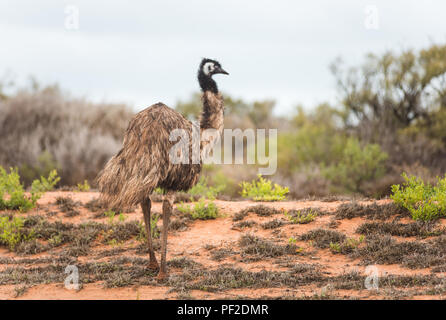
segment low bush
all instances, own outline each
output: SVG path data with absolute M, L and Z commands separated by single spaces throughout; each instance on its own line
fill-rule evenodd
M 278 228 L 285 224 L 287 224 L 283 221 L 278 219 L 275 219 L 271 220 L 260 225 L 264 229 L 273 229 Z
M 108 210 L 103 213 L 103 215 L 107 217 L 108 219 L 109 224 L 114 224 L 114 220 L 116 213 L 116 212 L 112 210 Z
M 32 208 L 37 200 L 37 195 L 29 197 L 25 195 L 25 191 L 23 187 L 20 182 L 20 178 L 17 169 L 10 169 L 9 175 L 4 168 L 0 167 L 0 209 L 2 210 L 6 209 L 26 211 Z
M 220 192 L 225 188 L 225 185 L 209 186 L 208 183 L 207 179 L 205 176 L 201 176 L 198 183 L 186 192 L 193 197 L 199 196 L 200 197 L 204 197 L 211 200 L 215 199 Z
M 88 180 L 84 180 L 84 182 L 82 183 L 78 183 L 77 186 L 77 191 L 82 192 L 86 192 L 90 191 L 90 187 L 91 188 L 88 182 Z
M 0 210 L 8 209 L 13 210 L 27 211 L 34 207 L 37 201 L 42 195 L 46 191 L 52 190 L 59 180 L 56 170 L 51 171 L 48 178 L 41 176 L 40 180 L 34 180 L 31 187 L 30 195 L 26 194 L 23 186 L 21 183 L 17 168 L 11 168 L 9 174 L 4 168 L 0 166 Z
M 446 176 L 442 179 L 438 178 L 436 185 L 433 185 L 426 183 L 420 178 L 413 176 L 409 176 L 403 173 L 404 183 L 392 186 L 392 193 L 391 197 L 395 202 L 397 204 L 409 210 L 413 219 L 426 221 L 438 218 L 446 215 Z
M 368 144 L 362 147 L 358 139 L 354 138 L 349 138 L 346 142 L 341 159 L 336 163 L 326 168 L 324 172 L 326 178 L 330 180 L 333 186 L 339 188 L 343 191 L 350 192 L 363 192 L 364 183 L 377 180 L 385 175 L 386 169 L 385 165 L 388 155 L 382 151 L 380 146 L 376 144 Z
M 284 255 L 292 254 L 296 254 L 298 252 L 298 248 L 295 243 L 288 242 L 290 243 L 284 245 L 259 237 L 249 234 L 244 234 L 239 240 L 239 245 L 242 250 L 242 254 L 255 255 L 262 257 L 276 257 Z
M 311 222 L 315 219 L 318 214 L 318 211 L 312 208 L 305 208 L 307 209 L 297 210 L 293 210 L 284 213 L 286 218 L 292 223 L 295 224 L 305 224 Z
M 330 242 L 329 247 L 332 253 L 338 253 L 347 254 L 352 253 L 355 249 L 359 247 L 360 244 L 364 242 L 365 237 L 362 234 L 359 239 L 349 238 L 346 239 L 342 242 Z
M 322 229 L 318 229 L 310 230 L 310 231 L 300 236 L 300 240 L 309 241 L 314 241 L 314 245 L 319 248 L 329 248 L 331 243 L 342 243 L 346 240 L 346 236 L 340 232 L 329 230 Z
M 186 205 L 182 203 L 176 207 L 180 212 L 188 214 L 195 220 L 196 219 L 204 220 L 217 218 L 218 214 L 218 208 L 213 201 L 206 202 L 204 198 L 202 198 L 194 205 Z
M 9 247 L 10 250 L 14 250 L 21 241 L 26 240 L 32 237 L 32 234 L 27 235 L 23 230 L 24 224 L 24 220 L 20 217 L 13 217 L 11 220 L 8 216 L 0 217 L 0 243 Z
M 79 215 L 81 213 L 76 209 L 80 204 L 80 202 L 75 202 L 72 198 L 68 197 L 57 197 L 55 202 L 59 209 L 63 212 L 64 212 L 66 217 L 71 217 Z
M 47 192 L 53 190 L 56 185 L 60 180 L 60 178 L 58 175 L 57 170 L 54 169 L 49 172 L 48 178 L 43 177 L 45 176 L 40 176 L 40 180 L 36 179 L 32 182 L 31 190 L 33 190 L 36 192 L 42 192 L 40 193 Z
M 243 209 L 235 215 L 234 216 L 235 220 L 234 221 L 238 220 L 242 220 L 244 217 L 250 213 L 255 213 L 257 216 L 264 217 L 270 216 L 281 213 L 281 211 L 272 207 L 266 206 L 261 204 L 259 205 L 251 206 L 247 208 Z
M 35 161 L 30 161 L 30 163 L 25 163 L 19 166 L 18 170 L 22 183 L 26 186 L 30 186 L 34 180 L 42 176 L 47 176 L 55 169 L 60 169 L 58 164 L 50 153 L 46 151 L 44 151 L 38 155 Z M 15 162 L 13 165 L 17 165 Z
M 272 185 L 271 181 L 263 178 L 260 174 L 258 180 L 253 180 L 251 183 L 247 182 L 243 182 L 239 185 L 243 188 L 242 189 L 241 195 L 246 198 L 251 198 L 255 201 L 278 201 L 286 199 L 286 195 L 289 191 L 288 187 L 283 187 L 277 184 Z

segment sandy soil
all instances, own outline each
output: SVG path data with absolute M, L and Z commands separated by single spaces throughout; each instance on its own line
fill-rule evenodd
M 269 258 L 258 261 L 240 261 L 240 254 L 230 255 L 219 262 L 212 258 L 210 246 L 231 251 L 239 251 L 238 242 L 242 234 L 251 234 L 286 245 L 290 238 L 298 239 L 300 235 L 318 228 L 329 229 L 329 225 L 333 218 L 332 214 L 342 202 L 304 201 L 290 201 L 261 204 L 284 211 L 308 208 L 318 208 L 328 213 L 316 217 L 314 221 L 306 224 L 288 224 L 276 229 L 262 229 L 261 224 L 276 218 L 285 219 L 283 214 L 265 217 L 261 217 L 251 213 L 243 219 L 257 222 L 254 226 L 247 228 L 234 228 L 233 215 L 243 209 L 260 204 L 259 202 L 245 201 L 232 202 L 215 200 L 221 216 L 215 220 L 193 221 L 185 231 L 170 231 L 168 242 L 168 260 L 176 258 L 188 258 L 200 264 L 206 269 L 215 269 L 222 265 L 254 272 L 265 271 L 285 271 L 289 268 L 277 262 L 285 259 L 287 263 L 308 264 L 317 264 L 321 273 L 325 276 L 336 276 L 355 271 L 364 275 L 366 266 L 359 260 L 343 254 L 334 254 L 328 249 L 319 249 L 314 247 L 311 242 L 296 240 L 296 244 L 303 254 L 291 255 L 275 259 Z M 167 283 L 156 283 L 152 285 L 132 285 L 107 289 L 101 281 L 84 284 L 81 290 L 70 290 L 65 288 L 63 283 L 44 283 L 28 285 L 23 284 L 23 291 L 19 293 L 22 283 L 0 285 L 0 299 L 171 299 L 184 298 Z M 327 295 L 343 299 L 379 299 L 398 298 L 421 299 L 443 299 L 442 294 L 426 295 L 410 293 L 405 296 L 400 294 L 392 296 L 392 288 L 376 290 L 344 290 L 307 284 L 298 287 L 246 288 L 228 289 L 215 292 L 209 292 L 194 289 L 187 292 L 186 298 L 209 299 L 246 297 L 255 298 L 280 298 L 323 297 Z M 54 203 L 58 197 L 68 197 L 82 204 L 98 197 L 96 192 L 58 192 L 47 192 L 39 201 L 37 208 L 27 213 L 18 213 L 23 216 L 40 215 L 49 221 L 59 221 L 77 224 L 93 221 L 107 223 L 107 218 L 93 218 L 94 213 L 80 205 L 77 209 L 81 214 L 71 217 L 65 217 Z M 376 264 L 380 276 L 393 275 L 403 275 L 412 276 L 433 274 L 429 268 L 410 269 L 398 264 Z M 359 225 L 365 222 L 364 218 L 357 218 L 340 220 L 335 230 L 355 239 L 359 239 L 360 235 L 355 232 Z M 76 257 L 79 263 L 96 260 L 94 253 L 117 248 L 96 240 L 89 255 Z M 0 258 L 29 259 L 44 258 L 50 256 L 49 251 L 31 255 L 19 255 L 3 247 L 0 250 Z M 129 248 L 133 248 L 139 243 L 135 238 L 117 246 L 125 251 L 121 255 L 139 257 Z M 142 214 L 140 208 L 136 208 L 134 212 L 126 213 L 126 221 L 138 220 L 142 222 Z M 153 203 L 152 212 L 161 212 L 161 203 Z M 4 273 L 12 264 L 0 264 L 0 271 Z M 170 276 L 174 277 L 183 271 L 171 268 Z M 25 268 L 45 265 L 46 264 L 22 264 Z M 59 212 L 52 217 L 47 214 L 52 211 Z M 403 218 L 401 222 L 410 223 L 410 219 Z M 380 200 L 378 204 L 386 203 L 390 200 Z M 444 226 L 444 220 L 439 223 Z

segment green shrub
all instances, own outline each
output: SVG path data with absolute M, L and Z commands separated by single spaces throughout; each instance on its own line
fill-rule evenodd
M 22 184 L 21 183 L 17 168 L 11 168 L 9 174 L 5 169 L 0 166 L 0 210 L 8 209 L 13 210 L 27 211 L 34 207 L 37 201 L 42 195 L 46 191 L 52 190 L 59 180 L 56 170 L 52 170 L 47 178 L 41 176 L 40 180 L 34 180 L 31 187 L 30 196 L 26 195 Z
M 279 134 L 277 144 L 278 142 L 278 167 L 283 174 L 288 174 L 299 171 L 306 167 L 320 164 L 330 165 L 337 162 L 342 158 L 342 154 L 346 141 L 346 136 L 338 129 L 339 118 L 338 111 L 326 104 L 321 104 L 315 108 L 312 112 L 305 112 L 303 108 L 297 107 L 297 113 L 292 122 L 297 130 L 293 130 Z
M 337 253 L 341 253 L 346 254 L 350 253 L 356 249 L 360 244 L 364 242 L 365 237 L 362 234 L 358 241 L 357 239 L 352 238 L 348 238 L 346 239 L 342 242 L 330 242 L 329 247 L 331 252 L 336 254 Z
M 30 209 L 34 206 L 34 200 L 37 201 L 37 198 L 30 198 L 25 196 L 25 192 L 23 187 L 20 182 L 20 178 L 17 169 L 10 169 L 9 175 L 4 168 L 0 167 L 0 211 L 5 209 L 26 211 Z
M 60 177 L 58 177 L 58 175 L 57 170 L 53 169 L 55 170 L 51 170 L 48 176 L 48 178 L 43 177 L 45 176 L 40 176 L 40 180 L 34 180 L 31 187 L 31 190 L 35 192 L 40 192 L 42 193 L 54 190 L 55 185 L 60 181 Z
M 84 180 L 84 182 L 82 183 L 78 183 L 77 186 L 77 191 L 82 192 L 86 192 L 90 191 L 90 187 L 91 188 L 88 182 L 88 180 Z
M 22 241 L 25 241 L 32 237 L 32 234 L 28 235 L 23 232 L 24 220 L 20 217 L 13 217 L 11 220 L 9 217 L 5 216 L 0 218 L 0 243 L 8 246 L 10 250 L 14 250 L 17 245 Z
M 207 185 L 211 187 L 216 192 L 216 196 L 220 195 L 224 195 L 233 198 L 238 198 L 241 190 L 238 184 L 241 180 L 236 168 L 235 166 L 231 169 L 228 167 L 223 167 L 218 165 L 212 164 L 204 164 L 202 170 L 202 176 L 206 177 L 207 181 Z M 239 170 L 240 170 L 242 166 L 240 166 Z
M 382 151 L 379 145 L 375 144 L 368 144 L 361 148 L 360 142 L 355 138 L 349 138 L 346 143 L 341 159 L 336 163 L 327 167 L 324 172 L 324 174 L 331 182 L 335 187 L 342 188 L 346 191 L 351 192 L 361 192 L 362 190 L 363 183 L 375 180 L 383 176 L 386 171 L 385 162 L 389 156 L 386 153 Z
M 60 234 L 56 234 L 52 236 L 52 237 L 48 239 L 48 243 L 53 247 L 56 247 L 62 244 L 62 235 Z
M 201 176 L 199 182 L 194 186 L 190 189 L 189 189 L 187 193 L 192 196 L 199 196 L 204 197 L 211 200 L 215 199 L 218 194 L 227 186 L 223 185 L 219 185 L 215 187 L 209 186 L 208 187 L 208 182 L 206 177 L 205 176 Z
M 243 188 L 242 189 L 241 195 L 246 198 L 251 198 L 255 201 L 278 201 L 286 199 L 286 195 L 289 191 L 288 187 L 283 187 L 277 184 L 272 185 L 271 181 L 263 178 L 260 174 L 257 181 L 253 180 L 251 183 L 247 182 L 243 182 L 239 185 Z
M 105 211 L 104 214 L 108 219 L 108 222 L 111 224 L 115 223 L 114 222 L 114 218 L 116 214 L 113 210 L 107 210 L 109 211 Z
M 341 251 L 341 246 L 340 244 L 335 242 L 336 243 L 330 242 L 329 247 L 331 251 L 331 252 L 336 253 L 342 252 Z
M 191 215 L 192 219 L 198 219 L 202 220 L 213 219 L 217 218 L 218 214 L 218 208 L 213 201 L 209 201 L 206 203 L 205 199 L 201 198 L 195 205 L 186 205 L 182 203 L 176 207 L 181 212 Z
M 308 209 L 298 210 L 299 211 L 293 210 L 289 212 L 285 211 L 284 215 L 291 223 L 296 224 L 305 224 L 314 221 L 317 215 L 317 211 L 311 208 L 306 208 Z
M 444 179 L 437 178 L 437 182 L 435 186 L 426 183 L 420 178 L 413 176 L 409 176 L 403 172 L 404 183 L 401 185 L 393 185 L 391 199 L 395 200 L 395 203 L 409 210 L 413 219 L 416 220 L 431 220 L 446 215 L 446 175 Z
M 44 151 L 38 156 L 36 160 L 36 164 L 32 165 L 27 163 L 24 164 L 19 167 L 19 172 L 21 179 L 22 183 L 26 186 L 30 186 L 35 179 L 38 179 L 43 176 L 47 176 L 55 169 L 60 167 L 53 157 L 48 151 Z

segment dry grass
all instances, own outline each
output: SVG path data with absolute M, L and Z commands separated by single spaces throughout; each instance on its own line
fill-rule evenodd
M 3 167 L 18 166 L 26 185 L 41 174 L 45 174 L 52 167 L 58 167 L 61 180 L 60 185 L 74 185 L 86 179 L 93 183 L 97 174 L 111 156 L 118 151 L 122 141 L 123 133 L 133 113 L 128 106 L 121 104 L 94 104 L 82 99 L 74 99 L 62 91 L 56 85 L 35 90 L 27 89 L 21 91 L 5 100 L 0 100 L 0 163 Z
M 426 222 L 420 221 L 406 224 L 394 222 L 386 223 L 388 222 L 368 222 L 364 223 L 357 228 L 356 233 L 367 235 L 376 234 L 386 234 L 394 236 L 407 237 L 417 237 L 424 238 L 432 236 L 437 236 L 441 235 L 445 233 L 445 228 L 436 228 L 436 223 L 432 222 Z
M 252 220 L 246 220 L 248 221 L 243 221 L 236 223 L 233 224 L 232 229 L 241 229 L 250 228 L 258 224 L 256 222 Z
M 269 207 L 261 204 L 259 205 L 255 205 L 241 210 L 238 214 L 238 216 L 245 216 L 250 213 L 254 213 L 258 216 L 262 217 L 266 217 L 277 214 L 281 213 L 281 211 L 276 209 L 272 207 Z
M 140 286 L 166 286 L 179 297 L 197 298 L 197 292 L 218 294 L 222 297 L 242 299 L 260 298 L 271 299 L 359 299 L 372 296 L 384 299 L 409 299 L 420 294 L 436 297 L 446 292 L 446 281 L 436 273 L 446 272 L 446 237 L 439 221 L 435 223 L 401 222 L 399 212 L 391 210 L 390 206 L 368 206 L 349 203 L 330 213 L 324 211 L 306 225 L 292 224 L 281 215 L 282 211 L 264 206 L 254 206 L 233 214 L 243 218 L 232 223 L 235 228 L 231 230 L 231 217 L 225 216 L 213 221 L 195 222 L 179 211 L 174 212 L 171 228 L 174 236 L 189 239 L 189 232 L 193 233 L 198 225 L 201 231 L 207 225 L 222 223 L 233 237 L 231 241 L 201 243 L 195 248 L 186 240 L 188 250 L 174 250 L 169 257 L 168 265 L 171 276 L 166 282 L 156 281 L 156 273 L 148 268 L 148 252 L 146 243 L 140 238 L 141 227 L 137 221 L 107 221 L 83 223 L 69 220 L 62 216 L 49 218 L 45 215 L 25 214 L 24 233 L 30 233 L 33 229 L 34 239 L 20 243 L 14 257 L 0 256 L 0 285 L 13 285 L 11 296 L 27 296 L 29 288 L 49 283 L 62 283 L 67 275 L 63 272 L 68 264 L 75 264 L 79 269 L 81 289 L 88 284 L 101 282 L 104 289 Z M 417 273 L 381 274 L 379 280 L 380 291 L 371 293 L 364 288 L 365 274 L 361 270 L 370 263 L 378 266 L 395 265 L 415 271 L 429 267 L 432 274 Z M 68 210 L 82 206 L 91 212 L 102 213 L 103 208 L 95 202 L 81 203 L 69 198 L 61 197 L 56 205 L 64 207 Z M 345 266 L 345 271 L 335 272 L 331 261 L 340 260 Z M 321 227 L 335 222 L 339 231 Z M 154 247 L 157 252 L 160 248 L 160 239 L 154 239 Z M 384 213 L 379 214 L 377 208 L 388 208 Z M 346 223 L 352 223 L 356 226 L 345 229 Z M 341 219 L 339 212 L 346 213 L 347 218 Z M 2 212 L 3 216 L 12 216 L 12 212 Z M 249 234 L 242 233 L 245 228 L 251 228 Z M 350 216 L 363 219 L 349 220 Z M 383 217 L 394 219 L 387 222 Z M 356 240 L 362 234 L 363 240 Z
M 367 219 L 375 220 L 376 219 L 380 220 L 384 220 L 389 218 L 395 215 L 408 215 L 407 210 L 397 205 L 392 202 L 383 204 L 379 204 L 375 203 L 366 205 L 359 204 L 358 202 L 353 201 L 353 202 L 341 204 L 336 211 L 335 215 L 337 219 L 351 219 L 357 217 L 363 217 Z
M 241 249 L 242 254 L 249 255 L 254 255 L 260 258 L 265 257 L 276 257 L 289 254 L 297 254 L 297 246 L 293 244 L 289 244 L 285 245 L 275 243 L 271 241 L 249 234 L 244 234 L 239 240 L 239 245 Z
M 441 236 L 426 242 L 414 241 L 410 241 L 398 242 L 390 236 L 386 235 L 372 235 L 366 238 L 366 245 L 355 250 L 352 254 L 352 257 L 361 258 L 364 264 L 399 264 L 408 268 L 415 269 L 438 266 L 443 265 L 446 257 L 446 236 Z
M 305 241 L 309 241 L 309 240 L 313 241 L 314 245 L 319 248 L 328 248 L 330 245 L 330 243 L 342 243 L 346 239 L 345 235 L 339 232 L 331 230 L 321 229 L 316 229 L 308 232 L 300 236 L 300 239 Z
M 78 202 L 73 201 L 71 198 L 67 197 L 58 197 L 56 200 L 56 204 L 59 208 L 61 211 L 65 213 L 65 217 L 71 217 L 79 215 L 79 211 L 75 209 L 76 207 L 80 206 L 80 203 Z

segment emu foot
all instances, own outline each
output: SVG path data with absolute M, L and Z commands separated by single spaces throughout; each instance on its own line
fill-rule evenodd
M 159 269 L 159 265 L 157 261 L 155 260 L 153 260 L 149 262 L 148 268 L 153 271 L 158 271 Z
M 156 277 L 158 281 L 164 281 L 168 279 L 169 277 L 168 273 L 164 272 L 162 272 L 160 271 L 157 276 L 158 277 Z

